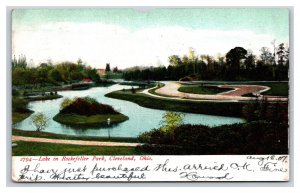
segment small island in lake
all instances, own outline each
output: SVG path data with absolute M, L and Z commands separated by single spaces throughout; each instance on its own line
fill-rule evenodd
M 66 99 L 62 102 L 59 113 L 53 117 L 53 120 L 67 125 L 80 126 L 93 126 L 98 125 L 111 124 L 123 122 L 129 119 L 128 117 L 116 111 L 112 106 L 104 104 L 99 103 L 93 98 L 87 97 L 82 98 Z

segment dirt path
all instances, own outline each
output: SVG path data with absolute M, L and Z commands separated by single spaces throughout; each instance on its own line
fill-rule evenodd
M 140 143 L 136 143 L 110 142 L 91 141 L 75 140 L 71 140 L 55 139 L 41 138 L 31 137 L 17 136 L 13 135 L 12 138 L 12 140 L 13 142 L 18 141 L 37 142 L 47 143 L 64 144 L 78 145 L 91 146 L 107 146 L 126 147 L 134 147 L 138 145 L 142 145 Z
M 228 88 L 234 88 L 234 90 L 221 93 L 215 95 L 197 94 L 180 92 L 178 90 L 181 86 L 182 85 L 176 82 L 164 82 L 165 86 L 164 86 L 160 88 L 155 91 L 157 94 L 168 96 L 179 99 L 190 99 L 205 100 L 226 101 L 248 101 L 253 100 L 262 99 L 262 97 L 258 98 L 254 97 L 246 97 L 240 96 L 249 93 L 259 93 L 265 91 L 269 89 L 269 87 L 256 85 L 222 85 L 219 87 Z M 268 96 L 264 99 L 270 101 L 286 101 L 289 100 L 285 97 L 276 97 Z M 148 90 L 143 93 L 145 93 L 154 96 L 156 96 L 148 92 Z M 168 98 L 169 97 L 157 96 L 156 97 L 164 98 Z
M 218 87 L 225 88 L 233 88 L 234 90 L 221 93 L 218 94 L 221 95 L 236 96 L 240 96 L 251 93 L 261 93 L 270 89 L 270 88 L 266 86 L 254 85 L 222 85 Z

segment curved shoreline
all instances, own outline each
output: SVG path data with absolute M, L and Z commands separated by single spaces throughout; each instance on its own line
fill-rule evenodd
M 109 126 L 115 124 L 123 122 L 129 119 L 128 117 L 122 114 L 113 114 L 101 115 L 103 114 L 87 116 L 72 114 L 61 114 L 59 113 L 53 117 L 53 120 L 62 124 L 73 126 L 78 126 L 83 127 L 88 126 L 86 127 L 97 125 L 105 125 Z M 108 120 L 109 118 L 109 122 L 108 124 Z
M 149 93 L 149 89 L 144 90 L 142 93 L 155 97 L 162 98 L 166 98 L 180 100 L 202 101 L 229 102 L 247 101 L 264 100 L 268 101 L 277 102 L 281 101 L 283 102 L 288 101 L 288 98 L 284 97 L 265 96 L 251 97 L 246 97 L 240 96 L 249 93 L 261 93 L 266 91 L 270 89 L 270 88 L 266 86 L 254 85 L 219 85 L 220 87 L 227 88 L 232 88 L 236 90 L 234 90 L 225 92 L 214 95 L 195 94 L 191 93 L 186 93 L 178 91 L 181 85 L 180 83 L 176 82 L 164 82 L 165 86 L 164 86 L 153 91 L 159 95 Z

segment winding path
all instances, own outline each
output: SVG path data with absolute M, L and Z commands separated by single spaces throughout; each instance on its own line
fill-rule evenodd
M 49 143 L 62 144 L 80 145 L 89 146 L 105 146 L 124 147 L 135 147 L 139 145 L 143 145 L 140 143 L 134 143 L 116 142 L 107 142 L 93 141 L 75 140 L 69 140 L 57 139 L 41 138 L 31 137 L 17 136 L 13 135 L 12 138 L 12 142 L 20 141 L 33 142 Z
M 181 86 L 181 84 L 177 82 L 164 82 L 165 86 L 164 86 L 154 91 L 158 94 L 163 96 L 154 95 L 148 92 L 149 89 L 145 90 L 143 93 L 153 96 L 163 98 L 168 98 L 172 97 L 174 99 L 185 99 L 189 100 L 193 99 L 200 100 L 205 100 L 224 101 L 222 102 L 229 101 L 248 101 L 252 100 L 263 99 L 263 97 L 261 96 L 257 98 L 255 97 L 243 97 L 242 95 L 250 93 L 260 93 L 269 90 L 270 88 L 266 86 L 254 85 L 221 85 L 218 87 L 227 88 L 233 88 L 234 90 L 221 93 L 213 95 L 204 94 L 200 94 L 186 93 L 178 91 L 178 90 Z M 285 101 L 289 100 L 285 97 L 267 96 L 265 96 L 264 99 L 270 101 Z

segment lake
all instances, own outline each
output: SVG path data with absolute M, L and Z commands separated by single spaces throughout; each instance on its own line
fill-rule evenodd
M 75 91 L 62 91 L 57 93 L 63 96 L 63 98 L 53 100 L 39 101 L 34 101 L 29 103 L 29 108 L 35 112 L 42 112 L 50 119 L 49 124 L 44 131 L 53 133 L 70 135 L 81 136 L 108 136 L 108 127 L 100 127 L 78 128 L 64 125 L 54 121 L 52 118 L 59 112 L 61 102 L 67 97 L 69 98 L 89 96 L 95 98 L 98 102 L 110 105 L 123 114 L 129 117 L 129 120 L 119 124 L 110 126 L 110 136 L 115 137 L 137 137 L 141 132 L 148 131 L 154 128 L 158 128 L 162 119 L 162 115 L 166 111 L 162 110 L 151 109 L 143 107 L 131 102 L 117 99 L 107 98 L 104 95 L 112 91 L 131 88 L 131 86 L 127 86 L 115 84 L 107 87 L 95 87 L 87 90 Z M 215 126 L 227 124 L 231 124 L 244 122 L 244 120 L 240 118 L 208 115 L 185 113 L 184 119 L 184 123 L 197 124 L 201 124 L 211 126 Z M 32 124 L 30 117 L 14 125 L 13 128 L 32 131 L 36 129 Z

